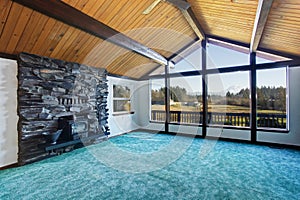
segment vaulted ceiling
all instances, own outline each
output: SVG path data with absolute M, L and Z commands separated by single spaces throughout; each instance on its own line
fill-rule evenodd
M 16 55 L 22 52 L 26 52 L 107 69 L 110 73 L 138 79 L 148 74 L 171 59 L 175 59 L 176 55 L 188 48 L 194 43 L 205 38 L 217 38 L 228 40 L 248 46 L 251 51 L 261 50 L 275 52 L 285 55 L 300 57 L 300 0 L 267 0 L 263 1 L 255 0 L 189 0 L 185 2 L 180 0 L 63 0 L 0 0 L 0 55 Z M 148 9 L 149 13 L 143 14 Z

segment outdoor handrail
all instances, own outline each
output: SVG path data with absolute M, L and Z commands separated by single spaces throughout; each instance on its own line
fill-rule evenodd
M 250 113 L 235 113 L 213 112 L 207 112 L 208 120 L 208 124 L 227 125 L 231 126 L 250 127 Z M 286 114 L 276 113 L 257 113 L 257 127 L 281 128 L 286 128 Z M 203 124 L 203 113 L 195 111 L 170 111 L 170 123 L 191 124 Z M 165 111 L 159 110 L 152 110 L 151 115 L 151 121 L 165 121 Z

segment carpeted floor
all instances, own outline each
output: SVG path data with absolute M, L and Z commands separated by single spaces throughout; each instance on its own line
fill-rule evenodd
M 102 143 L 73 151 L 59 156 L 21 167 L 0 171 L 0 199 L 124 199 L 240 199 L 300 199 L 300 152 L 296 150 L 271 148 L 264 146 L 189 138 L 187 137 L 144 133 L 146 132 L 135 132 L 111 139 Z

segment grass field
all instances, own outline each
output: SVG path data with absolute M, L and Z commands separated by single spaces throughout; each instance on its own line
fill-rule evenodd
M 222 112 L 231 113 L 250 113 L 250 107 L 239 106 L 229 105 L 208 105 L 208 112 Z M 183 106 L 179 104 L 175 104 L 177 105 L 171 105 L 170 108 L 171 111 L 196 111 L 200 112 L 202 109 L 201 107 L 191 106 Z M 282 113 L 282 111 L 276 110 L 257 110 L 258 113 L 264 113 L 268 114 L 275 113 Z M 162 105 L 152 105 L 152 110 L 164 110 L 166 106 Z

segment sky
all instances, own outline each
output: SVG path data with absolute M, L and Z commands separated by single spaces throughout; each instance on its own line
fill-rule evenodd
M 250 78 L 249 72 L 235 72 L 233 73 L 229 73 L 212 75 L 208 75 L 208 89 L 209 93 L 213 93 L 224 94 L 228 91 L 235 93 L 239 91 L 243 88 L 249 88 L 250 86 L 249 80 Z M 249 65 L 249 55 L 238 52 L 225 48 L 211 44 L 207 47 L 208 61 L 208 69 L 232 66 Z M 277 87 L 281 86 L 286 87 L 286 72 L 284 67 L 279 69 L 263 70 L 259 70 L 257 73 L 257 83 L 258 87 L 265 86 L 273 86 Z M 174 69 L 169 70 L 172 73 L 177 72 L 197 70 L 201 69 L 201 50 L 197 50 L 191 54 L 183 60 L 176 64 Z M 170 82 L 171 86 L 177 86 L 183 87 L 187 89 L 189 93 L 197 93 L 197 94 L 201 92 L 201 80 L 198 75 L 193 77 L 181 77 L 176 79 L 172 78 Z M 257 63 L 273 62 L 257 57 Z M 163 86 L 164 82 L 163 81 L 159 84 L 155 84 L 157 88 Z

